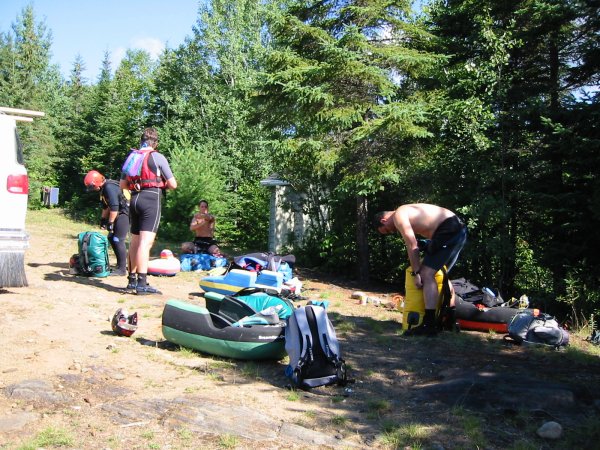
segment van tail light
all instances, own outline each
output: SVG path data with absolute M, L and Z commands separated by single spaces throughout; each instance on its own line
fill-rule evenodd
M 9 175 L 7 178 L 7 191 L 11 193 L 20 194 L 29 194 L 29 189 L 28 176 L 23 174 L 18 175 Z

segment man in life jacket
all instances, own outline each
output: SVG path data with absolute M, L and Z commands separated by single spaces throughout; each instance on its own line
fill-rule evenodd
M 127 258 L 126 239 L 129 228 L 129 191 L 120 189 L 118 181 L 107 179 L 99 172 L 95 170 L 90 170 L 84 178 L 84 184 L 88 191 L 92 191 L 99 192 L 102 209 L 100 227 L 108 231 L 107 237 L 116 256 L 117 262 L 117 269 L 111 270 L 110 275 L 115 276 L 123 276 L 127 274 Z
M 425 303 L 425 313 L 422 325 L 407 331 L 404 335 L 435 335 L 437 331 L 435 321 L 436 312 L 439 295 L 435 274 L 446 265 L 448 273 L 455 263 L 466 241 L 467 235 L 466 227 L 459 217 L 449 210 L 439 206 L 422 203 L 402 205 L 394 211 L 384 211 L 375 215 L 373 225 L 380 234 L 391 234 L 400 232 L 404 240 L 412 269 L 411 273 L 416 288 L 422 289 Z M 420 259 L 420 250 L 416 235 L 429 239 L 423 260 Z M 454 289 L 452 283 L 448 280 L 451 297 L 450 310 L 451 316 L 455 313 L 453 301 L 455 297 Z
M 154 242 L 161 218 L 161 201 L 163 189 L 177 189 L 177 182 L 165 157 L 156 151 L 158 144 L 158 132 L 153 128 L 147 128 L 142 132 L 140 149 L 135 151 L 143 154 L 143 161 L 139 175 L 133 176 L 124 171 L 121 173 L 120 186 L 131 191 L 130 215 L 132 236 L 129 251 L 129 258 L 130 264 L 128 279 L 127 291 L 138 295 L 161 294 L 161 292 L 147 284 L 148 263 L 151 249 Z

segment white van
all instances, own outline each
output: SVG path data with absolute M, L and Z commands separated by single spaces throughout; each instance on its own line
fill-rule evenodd
M 26 286 L 27 282 L 24 265 L 24 253 L 29 244 L 29 237 L 25 229 L 25 222 L 29 189 L 29 184 L 27 172 L 23 162 L 23 154 L 17 131 L 16 121 L 33 121 L 33 117 L 39 117 L 45 114 L 41 112 L 9 108 L 0 106 L 0 205 L 2 209 L 0 216 L 0 287 L 17 287 Z

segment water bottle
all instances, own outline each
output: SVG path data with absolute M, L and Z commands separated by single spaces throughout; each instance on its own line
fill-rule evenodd
M 523 294 L 519 299 L 519 308 L 521 309 L 525 309 L 529 307 L 529 301 L 527 295 Z

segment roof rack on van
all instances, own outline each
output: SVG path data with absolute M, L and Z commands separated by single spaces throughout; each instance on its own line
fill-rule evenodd
M 21 109 L 12 108 L 0 106 L 0 113 L 3 113 L 9 115 L 16 120 L 28 122 L 32 122 L 34 117 L 41 117 L 45 115 L 45 112 L 36 111 Z

